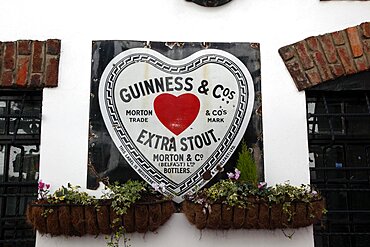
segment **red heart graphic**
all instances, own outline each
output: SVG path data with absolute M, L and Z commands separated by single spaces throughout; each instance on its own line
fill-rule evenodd
M 196 118 L 199 112 L 200 106 L 200 102 L 197 96 L 189 93 L 183 94 L 177 97 L 168 93 L 164 93 L 156 97 L 154 101 L 154 109 L 157 116 L 161 123 L 169 130 L 176 135 L 180 134 L 190 126 Z

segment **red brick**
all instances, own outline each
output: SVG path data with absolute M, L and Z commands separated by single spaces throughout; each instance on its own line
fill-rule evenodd
M 345 72 L 343 66 L 340 64 L 332 64 L 334 65 L 330 65 L 330 66 L 332 73 L 335 77 L 339 77 L 345 74 Z
M 59 63 L 59 59 L 56 57 L 51 57 L 47 58 L 46 72 L 45 81 L 45 86 L 48 87 L 56 87 L 58 84 L 58 75 Z
M 29 68 L 30 58 L 29 56 L 25 56 L 23 57 L 18 57 L 17 65 L 16 84 L 18 86 L 23 87 L 27 85 L 27 81 Z
M 50 39 L 46 41 L 47 50 L 47 54 L 54 55 L 59 55 L 60 51 L 60 48 L 61 44 L 60 40 L 56 39 Z
M 13 70 L 15 67 L 15 46 L 14 42 L 7 42 L 5 43 L 4 44 L 4 61 L 3 66 L 4 64 L 4 69 L 9 70 Z
M 353 63 L 352 57 L 350 57 L 349 53 L 346 48 L 345 46 L 339 46 L 341 47 L 337 47 L 338 54 L 342 63 L 343 66 L 347 75 L 356 73 L 356 69 Z
M 298 56 L 302 64 L 304 69 L 309 69 L 313 67 L 314 65 L 314 64 L 308 53 L 306 46 L 304 42 L 305 41 L 303 41 L 296 43 L 294 46 L 298 54 Z
M 365 38 L 370 38 L 370 22 L 367 22 L 363 23 L 360 25 L 362 29 L 363 33 L 363 36 L 367 37 Z
M 290 46 L 286 46 L 279 49 L 279 53 L 281 57 L 284 61 L 286 61 L 294 57 L 294 50 L 291 45 Z
M 21 40 L 17 41 L 18 50 L 17 50 L 19 55 L 30 55 L 31 53 L 31 47 L 32 41 L 30 40 Z
M 349 40 L 352 53 L 354 57 L 359 57 L 363 55 L 363 50 L 360 37 L 358 32 L 357 27 L 351 27 L 346 29 Z
M 319 36 L 319 39 L 323 48 L 325 56 L 326 56 L 328 62 L 331 63 L 336 63 L 337 61 L 337 57 L 335 47 L 330 34 L 326 34 L 326 35 Z
M 366 40 L 363 40 L 363 45 L 365 52 L 365 53 L 369 53 L 370 49 L 370 39 Z
M 361 72 L 369 69 L 369 66 L 367 62 L 365 57 L 363 55 L 362 57 L 354 59 L 355 64 L 358 72 Z
M 333 39 L 335 45 L 340 45 L 345 44 L 345 40 L 344 36 L 345 37 L 343 33 L 343 31 L 339 31 L 331 33 L 331 35 Z
M 0 78 L 1 76 L 1 72 L 3 67 L 2 63 L 3 65 L 3 44 L 0 40 Z
M 315 62 L 316 62 L 319 72 L 323 81 L 327 81 L 328 80 L 333 79 L 333 75 L 332 75 L 329 67 L 326 61 L 325 56 L 320 52 L 318 51 L 314 53 Z
M 322 82 L 322 80 L 319 73 L 316 68 L 313 68 L 313 69 L 306 71 L 307 78 L 308 78 L 311 84 L 312 85 L 316 85 Z
M 287 62 L 286 63 L 287 68 L 293 79 L 295 83 L 298 90 L 301 91 L 306 88 L 310 86 L 310 84 L 305 75 L 299 63 L 294 59 Z
M 41 87 L 42 85 L 42 74 L 36 73 L 38 74 L 32 74 L 30 80 L 30 87 Z
M 366 54 L 368 63 L 370 63 L 370 39 L 368 40 L 363 40 L 363 45 L 365 53 Z
M 4 87 L 8 87 L 12 86 L 13 82 L 13 72 L 11 71 L 4 71 L 2 72 L 1 81 L 1 86 Z
M 313 51 L 315 51 L 319 50 L 319 45 L 318 41 L 316 37 L 308 37 L 310 38 L 305 39 L 309 48 Z
M 32 67 L 32 72 L 36 73 L 39 72 L 43 72 L 44 70 L 44 49 L 45 42 L 38 41 L 34 41 L 36 42 L 33 42 L 33 48 Z

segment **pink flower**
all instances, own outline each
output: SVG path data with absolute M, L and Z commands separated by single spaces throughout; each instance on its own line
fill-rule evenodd
M 43 183 L 42 180 L 40 180 L 38 184 L 38 188 L 39 190 L 43 190 L 45 185 L 44 181 Z
M 265 182 L 260 182 L 258 185 L 258 189 L 261 189 L 267 186 L 267 183 Z
M 240 176 L 241 172 L 236 168 L 234 169 L 235 173 L 230 173 L 232 172 L 227 173 L 229 179 L 233 179 L 238 180 Z
M 159 184 L 155 183 L 154 183 L 151 185 L 155 191 L 159 191 Z
M 166 191 L 165 186 L 165 185 L 162 181 L 160 184 L 156 183 L 151 184 L 151 185 L 155 191 L 161 192 L 164 193 Z
M 237 180 L 239 179 L 240 175 L 241 172 L 236 168 L 235 167 L 235 172 L 234 179 Z
M 49 192 L 50 184 L 48 184 L 44 183 L 41 179 L 38 183 L 38 191 L 40 198 L 45 199 L 43 198 L 47 198 L 46 197 Z

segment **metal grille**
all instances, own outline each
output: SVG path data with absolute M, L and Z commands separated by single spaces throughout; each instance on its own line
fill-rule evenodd
M 328 212 L 323 222 L 314 226 L 315 247 L 368 247 L 370 242 L 370 99 L 370 91 L 346 91 L 340 92 L 306 91 L 307 101 L 308 135 L 309 145 L 311 182 L 326 196 Z
M 42 91 L 7 91 L 1 90 L 0 93 L 0 246 L 7 247 L 31 247 L 35 246 L 35 233 L 32 229 L 26 222 L 25 215 L 27 204 L 37 196 L 37 185 L 39 165 L 39 154 L 41 115 L 41 111 Z

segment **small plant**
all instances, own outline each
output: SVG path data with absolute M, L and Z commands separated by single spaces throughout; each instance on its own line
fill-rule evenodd
M 254 160 L 245 142 L 243 141 L 242 140 L 241 150 L 238 157 L 237 164 L 237 168 L 240 172 L 240 180 L 249 183 L 253 184 L 257 184 L 258 179 L 257 168 Z
M 129 180 L 124 184 L 121 185 L 117 182 L 111 185 L 107 186 L 107 191 L 102 198 L 111 200 L 111 206 L 113 210 L 117 216 L 117 218 L 113 219 L 112 226 L 113 229 L 117 229 L 108 238 L 107 246 L 112 247 L 118 247 L 121 239 L 123 238 L 123 242 L 124 246 L 128 246 L 128 240 L 124 226 L 121 226 L 121 218 L 133 204 L 143 199 L 156 200 L 163 199 L 164 196 L 159 193 L 164 192 L 165 188 L 164 184 L 152 184 L 152 187 L 149 187 L 145 182 L 137 181 L 133 181 Z
M 206 190 L 205 193 L 210 203 L 221 202 L 222 202 L 231 206 L 239 205 L 242 203 L 239 199 L 238 191 L 238 187 L 237 183 L 236 183 L 231 180 L 223 180 L 218 183 L 217 183 Z
M 110 238 L 106 237 L 108 241 L 107 244 L 108 247 L 119 247 L 119 242 L 123 237 L 123 242 L 124 246 L 127 246 L 128 239 L 125 236 L 125 228 L 121 224 L 121 218 L 127 211 L 129 207 L 141 198 L 141 193 L 146 190 L 144 182 L 133 181 L 129 181 L 121 186 L 118 182 L 111 185 L 107 186 L 107 192 L 104 194 L 103 199 L 111 199 L 111 206 L 117 217 L 112 221 L 112 228 L 116 230 L 111 234 Z
M 151 185 L 155 192 L 156 191 L 162 193 L 164 193 L 166 191 L 165 186 L 165 185 L 163 182 L 161 183 L 160 184 L 156 183 L 151 184 Z
M 50 184 L 46 184 L 41 179 L 38 183 L 38 191 L 39 199 L 43 200 L 46 199 L 50 191 Z M 48 215 L 54 211 L 52 208 L 46 208 L 41 214 L 42 216 L 46 218 Z
M 80 191 L 81 186 L 74 186 L 69 183 L 68 183 L 67 187 L 62 186 L 62 187 L 55 191 L 52 195 L 48 195 L 46 200 L 50 203 L 54 204 L 61 203 L 73 204 L 84 205 L 92 205 L 96 206 L 98 204 L 98 200 L 93 196 L 91 196 L 86 192 L 84 192 Z
M 303 202 L 308 204 L 310 207 L 313 200 L 321 198 L 317 191 L 316 191 L 309 185 L 293 186 L 288 183 L 290 182 L 286 182 L 283 184 L 278 184 L 271 188 L 270 192 L 268 195 L 268 199 L 270 203 L 283 204 L 283 212 L 287 213 L 288 217 L 288 221 L 291 221 L 294 214 L 293 210 L 291 206 L 293 202 Z M 311 214 L 310 217 L 314 217 Z
M 240 177 L 241 172 L 236 168 L 235 167 L 235 171 L 234 173 L 228 172 L 227 174 L 229 179 L 236 180 L 238 180 Z
M 54 212 L 54 209 L 50 208 L 47 208 L 43 210 L 41 214 L 42 217 L 47 218 L 48 216 L 49 215 Z
M 221 219 L 221 216 L 212 215 L 212 207 L 217 204 L 227 205 L 234 208 L 234 213 L 242 211 L 246 208 L 248 213 L 253 212 L 250 220 L 256 223 L 247 223 L 251 229 L 253 227 L 270 229 L 270 223 L 272 228 L 280 227 L 282 228 L 289 227 L 306 226 L 313 222 L 314 219 L 320 219 L 323 213 L 325 213 L 324 202 L 320 194 L 309 185 L 294 186 L 289 184 L 288 182 L 270 187 L 264 182 L 258 184 L 258 185 L 237 180 L 235 180 L 235 174 L 230 174 L 229 179 L 220 181 L 208 188 L 204 188 L 191 195 L 186 196 L 186 200 L 201 205 L 206 218 L 211 217 L 212 226 L 209 228 L 217 228 L 218 226 L 214 219 Z M 234 221 L 236 217 L 240 222 L 240 217 L 247 217 L 246 213 L 238 216 L 230 216 Z M 184 210 L 185 214 L 191 210 L 189 206 L 185 206 Z M 197 225 L 200 230 L 204 226 Z M 220 228 L 228 228 L 228 225 Z M 189 220 L 192 222 L 192 215 Z M 263 221 L 259 222 L 260 218 Z M 217 224 L 223 224 L 222 222 Z
M 62 187 L 56 190 L 53 194 L 49 194 L 50 184 L 43 183 L 41 179 L 38 185 L 39 193 L 39 197 L 41 200 L 45 200 L 50 204 L 60 204 L 64 203 L 68 204 L 85 205 L 92 205 L 98 208 L 98 200 L 94 196 L 90 196 L 88 193 L 80 191 L 80 186 L 74 186 L 68 183 L 67 187 L 62 186 Z M 42 216 L 46 218 L 49 215 L 54 212 L 54 208 L 45 208 L 42 213 Z
M 292 202 L 296 201 L 300 201 L 308 203 L 314 199 L 314 198 L 319 197 L 319 196 L 318 192 L 313 189 L 310 185 L 306 185 L 302 184 L 301 186 L 293 186 L 288 183 L 290 182 L 286 182 L 283 184 L 278 184 L 275 186 L 271 188 L 270 192 L 268 197 L 270 202 L 279 203 L 286 201 Z
M 166 191 L 164 184 L 152 184 L 152 187 L 144 182 L 138 181 L 129 181 L 123 184 L 116 183 L 106 186 L 106 190 L 102 198 L 98 199 L 81 190 L 81 186 L 74 186 L 69 183 L 66 187 L 62 186 L 53 193 L 49 194 L 50 185 L 40 180 L 38 187 L 39 189 L 39 199 L 31 204 L 27 214 L 27 219 L 38 230 L 42 233 L 48 233 L 56 235 L 62 234 L 67 235 L 80 236 L 87 233 L 92 234 L 102 233 L 107 234 L 111 233 L 107 238 L 107 247 L 119 247 L 121 239 L 124 246 L 128 246 L 128 239 L 126 237 L 126 230 L 124 225 L 122 225 L 122 218 L 128 211 L 131 206 L 135 213 L 134 203 L 142 202 L 144 206 L 153 203 L 157 203 L 166 208 L 166 213 L 154 211 L 152 213 L 160 215 L 158 219 L 162 224 L 170 217 L 174 210 L 173 205 L 169 198 L 161 194 Z M 48 220 L 37 220 L 37 217 L 48 217 L 56 210 L 58 213 L 56 218 L 48 218 Z M 46 222 L 50 219 L 57 220 L 55 225 L 45 227 Z M 156 229 L 157 223 L 148 223 L 148 229 Z M 112 208 L 115 216 L 112 218 L 109 216 Z M 127 231 L 135 231 L 135 228 Z M 66 225 L 73 225 L 69 227 L 66 227 Z M 78 207 L 80 206 L 89 206 L 87 207 Z M 81 224 L 86 227 L 80 227 Z M 73 213 L 78 216 L 73 216 Z
M 110 199 L 112 200 L 111 204 L 113 209 L 117 215 L 121 216 L 126 213 L 129 207 L 140 199 L 144 191 L 148 191 L 144 182 L 136 181 L 131 181 L 126 182 L 125 184 L 121 185 L 117 182 L 111 185 L 107 186 L 107 191 L 102 198 L 105 199 Z
M 50 184 L 44 183 L 41 179 L 38 183 L 38 194 L 40 199 L 46 199 L 46 198 L 50 191 L 49 192 L 50 186 Z
M 309 203 L 314 200 L 321 198 L 321 195 L 309 185 L 294 186 L 289 184 L 288 182 L 270 187 L 269 188 L 265 182 L 256 185 L 240 181 L 236 181 L 231 179 L 221 180 L 209 188 L 205 188 L 192 195 L 187 195 L 187 199 L 197 203 L 202 203 L 206 202 L 210 204 L 215 203 L 220 203 L 232 206 L 238 206 L 245 207 L 249 197 L 253 196 L 258 200 L 262 200 L 268 202 L 269 204 L 278 203 L 285 203 L 300 202 Z

